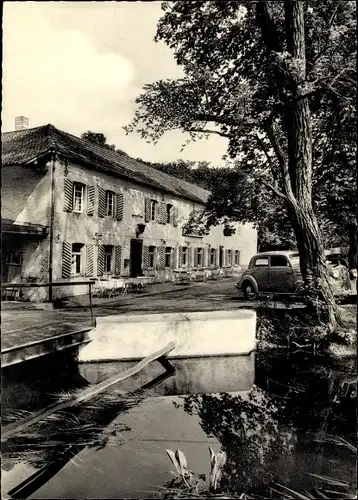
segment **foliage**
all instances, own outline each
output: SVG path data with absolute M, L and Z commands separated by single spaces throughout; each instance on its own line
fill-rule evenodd
M 106 136 L 102 133 L 87 131 L 81 135 L 81 138 L 87 140 L 92 143 L 101 146 L 105 147 L 112 150 L 115 150 L 115 145 L 111 145 L 107 144 L 107 140 Z
M 177 81 L 161 80 L 144 87 L 144 93 L 137 98 L 138 108 L 133 122 L 126 128 L 127 132 L 137 129 L 143 137 L 157 141 L 167 130 L 180 129 L 189 134 L 190 139 L 216 134 L 228 139 L 228 155 L 240 162 L 240 172 L 248 177 L 247 182 L 260 183 L 277 196 L 284 205 L 291 220 L 301 258 L 302 275 L 305 281 L 309 270 L 313 275 L 314 291 L 325 303 L 327 320 L 333 325 L 336 311 L 325 269 L 322 238 L 317 224 L 317 215 L 313 209 L 313 194 L 312 187 L 314 172 L 325 172 L 328 166 L 335 173 L 345 161 L 350 172 L 353 167 L 351 160 L 355 147 L 354 137 L 350 133 L 355 120 L 355 35 L 356 13 L 354 1 L 337 2 L 333 0 L 322 2 L 292 0 L 285 2 L 239 0 L 223 2 L 163 2 L 164 14 L 158 25 L 156 40 L 163 40 L 173 51 L 178 64 L 184 68 L 185 76 Z M 336 150 L 342 139 L 346 145 Z M 229 212 L 234 204 L 227 203 Z

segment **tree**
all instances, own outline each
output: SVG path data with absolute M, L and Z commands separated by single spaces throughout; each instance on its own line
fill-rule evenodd
M 144 137 L 157 141 L 167 130 L 178 128 L 190 134 L 191 139 L 216 134 L 228 138 L 228 154 L 246 164 L 242 170 L 248 177 L 266 186 L 284 205 L 292 224 L 300 256 L 303 277 L 323 307 L 322 311 L 326 323 L 334 327 L 337 310 L 327 277 L 322 240 L 313 206 L 313 148 L 320 132 L 328 134 L 327 110 L 355 106 L 355 14 L 354 2 L 329 0 L 322 2 L 292 0 L 281 2 L 240 0 L 223 2 L 163 2 L 164 14 L 158 25 L 156 40 L 163 40 L 174 52 L 178 64 L 183 66 L 186 76 L 179 80 L 162 80 L 144 87 L 144 93 L 137 98 L 138 108 L 133 122 L 126 128 L 127 132 L 137 129 Z
M 115 145 L 111 145 L 107 144 L 107 140 L 106 136 L 102 133 L 93 132 L 91 131 L 87 131 L 81 135 L 81 138 L 87 140 L 92 143 L 101 146 L 105 147 L 112 150 L 115 150 Z

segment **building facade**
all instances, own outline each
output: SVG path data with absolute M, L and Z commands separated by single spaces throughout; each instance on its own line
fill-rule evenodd
M 256 230 L 249 224 L 242 225 L 236 224 L 234 235 L 225 237 L 221 226 L 212 227 L 210 232 L 188 229 L 186 224 L 192 212 L 202 210 L 209 193 L 203 189 L 158 171 L 122 153 L 109 150 L 48 126 L 3 134 L 2 190 L 3 244 L 2 281 L 47 282 L 52 275 L 52 281 L 79 281 L 91 278 L 118 276 L 122 277 L 151 276 L 154 281 L 171 281 L 178 270 L 192 270 L 230 267 L 247 264 L 257 248 Z M 85 286 L 68 287 L 54 287 L 54 297 L 86 293 Z M 46 299 L 47 289 L 32 294 L 37 298 Z

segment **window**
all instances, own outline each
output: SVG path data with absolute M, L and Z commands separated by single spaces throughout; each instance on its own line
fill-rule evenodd
M 200 246 L 197 250 L 197 266 L 199 267 L 203 266 L 203 248 L 200 248 Z
M 155 219 L 156 221 L 156 211 L 157 201 L 155 200 L 150 200 L 150 220 L 154 221 Z
M 165 252 L 165 267 L 171 267 L 172 261 L 172 248 L 170 247 L 166 247 Z
M 289 264 L 286 258 L 286 257 L 278 255 L 279 256 L 271 256 L 270 261 L 271 259 L 271 267 L 287 267 Z
M 113 271 L 113 246 L 110 245 L 106 245 L 105 248 L 105 273 L 111 274 Z
M 227 258 L 228 262 L 227 263 L 228 265 L 232 265 L 232 250 L 228 250 L 227 254 Z
M 7 264 L 15 265 L 20 266 L 22 265 L 22 259 L 23 255 L 21 252 L 17 252 L 13 253 L 14 252 L 7 254 L 6 261 Z
M 83 211 L 84 207 L 84 196 L 85 186 L 82 184 L 78 183 L 74 183 L 73 186 L 73 211 L 76 212 L 80 213 Z
M 84 246 L 83 244 L 79 243 L 75 243 L 73 244 L 72 245 L 72 260 L 71 271 L 71 275 L 80 275 L 82 271 L 82 254 Z
M 114 217 L 115 209 L 115 193 L 114 193 L 110 191 L 106 191 L 106 213 L 105 211 L 106 216 Z
M 154 246 L 149 246 L 148 255 L 148 267 L 150 268 L 154 268 L 155 264 L 155 257 L 156 247 Z
M 171 204 L 167 204 L 166 207 L 166 221 L 167 223 L 171 223 L 172 219 L 172 212 L 173 206 Z
M 262 258 L 257 258 L 255 262 L 255 267 L 268 267 L 268 257 L 260 257 Z
M 182 250 L 182 266 L 188 266 L 188 247 L 183 247 Z
M 234 261 L 235 265 L 239 265 L 240 263 L 240 252 L 237 250 L 235 250 L 235 252 Z
M 215 265 L 216 263 L 216 249 L 212 248 L 210 250 L 210 265 Z

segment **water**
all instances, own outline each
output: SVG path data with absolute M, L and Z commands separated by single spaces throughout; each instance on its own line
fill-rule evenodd
M 154 363 L 107 395 L 99 397 L 87 405 L 74 409 L 57 420 L 48 421 L 35 428 L 33 433 L 8 442 L 3 446 L 2 473 L 3 498 L 9 498 L 8 492 L 12 490 L 12 498 L 163 498 L 166 485 L 175 477 L 170 473 L 174 468 L 164 450 L 181 450 L 187 458 L 189 468 L 196 474 L 205 474 L 205 480 L 200 482 L 201 490 L 207 489 L 210 469 L 209 446 L 217 453 L 221 448 L 227 452 L 227 461 L 221 483 L 224 491 L 238 495 L 244 492 L 269 498 L 285 498 L 281 485 L 304 494 L 309 491 L 314 498 L 325 498 L 316 493 L 317 489 L 328 498 L 348 498 L 346 494 L 355 492 L 355 452 L 346 443 L 356 446 L 355 360 L 349 357 L 337 363 L 323 357 L 300 354 L 291 355 L 275 352 L 247 356 L 173 361 L 177 372 L 167 377 L 158 363 Z M 76 376 L 71 374 L 72 385 L 82 386 L 86 383 L 95 383 L 129 366 L 116 363 L 82 365 Z M 341 483 L 324 482 L 321 476 L 328 476 Z M 131 391 L 131 397 L 123 396 L 123 391 Z M 145 385 L 145 390 L 135 391 Z M 67 377 L 67 389 L 71 386 Z M 42 400 L 41 388 L 37 386 Z

